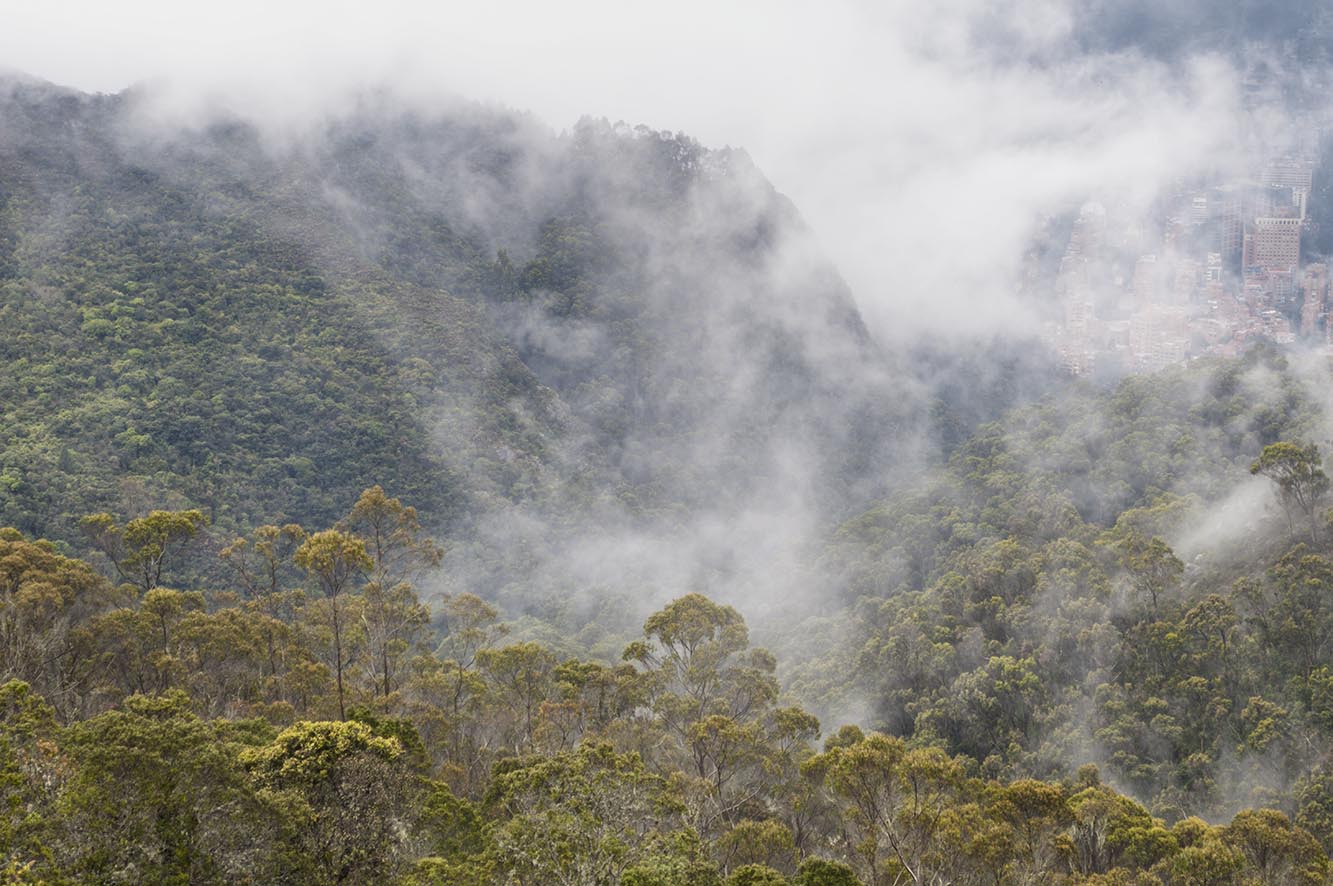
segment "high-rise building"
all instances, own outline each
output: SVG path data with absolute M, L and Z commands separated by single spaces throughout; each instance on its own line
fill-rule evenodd
M 1206 223 L 1209 216 L 1209 200 L 1206 193 L 1197 193 L 1191 197 L 1189 205 L 1189 221 L 1191 225 L 1198 226 Z
M 1320 321 L 1325 313 L 1329 287 L 1328 267 L 1323 263 L 1313 263 L 1305 269 L 1302 282 L 1303 299 L 1300 321 L 1300 333 L 1302 337 L 1312 337 L 1318 334 Z
M 1157 259 L 1155 255 L 1143 255 L 1137 260 L 1131 284 L 1136 306 L 1140 310 L 1154 302 L 1156 293 Z
M 1226 186 L 1214 189 L 1209 204 L 1211 217 L 1217 226 L 1217 248 L 1224 264 L 1233 274 L 1240 273 L 1244 228 L 1244 218 L 1242 192 L 1237 186 Z
M 1252 268 L 1276 272 L 1289 272 L 1299 266 L 1302 221 L 1298 218 L 1269 217 L 1256 217 L 1251 230 L 1245 236 L 1243 265 L 1247 271 Z
M 1296 157 L 1284 157 L 1271 160 L 1266 164 L 1261 175 L 1261 183 L 1271 188 L 1279 188 L 1290 189 L 1290 199 L 1300 218 L 1305 216 L 1307 200 L 1312 188 L 1314 164 L 1307 159 Z
M 1094 259 L 1098 257 L 1105 241 L 1107 220 L 1105 208 L 1093 201 L 1082 207 L 1079 218 L 1074 222 L 1066 255 Z

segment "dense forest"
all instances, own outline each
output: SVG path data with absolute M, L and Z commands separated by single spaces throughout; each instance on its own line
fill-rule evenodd
M 1012 537 L 971 552 L 974 570 L 950 573 L 925 595 L 902 594 L 878 604 L 879 636 L 861 654 L 881 656 L 882 732 L 846 725 L 828 731 L 780 688 L 774 654 L 753 644 L 741 613 L 693 593 L 651 614 L 617 661 L 564 658 L 538 642 L 514 642 L 494 607 L 471 593 L 444 598 L 433 613 L 420 602 L 412 581 L 442 559 L 411 509 L 373 486 L 332 529 L 263 526 L 221 551 L 233 581 L 206 594 L 165 586 L 207 522 L 199 511 L 157 511 L 121 524 L 108 513 L 81 521 L 108 574 L 11 529 L 0 531 L 5 683 L 0 689 L 0 758 L 6 814 L 1 832 L 9 882 L 564 883 L 686 884 L 1025 883 L 1326 883 L 1333 816 L 1326 763 L 1333 682 L 1327 664 L 1333 562 L 1301 542 L 1257 580 L 1240 579 L 1228 593 L 1182 593 L 1182 565 L 1160 539 L 1140 534 L 1175 510 L 1168 502 L 1092 539 L 1058 537 L 1036 552 Z M 1067 709 L 1096 676 L 1091 723 L 1115 781 L 1140 790 L 1165 785 L 1149 808 L 1114 786 L 1091 761 L 1058 775 L 1041 733 L 1071 731 Z M 1019 655 L 998 654 L 1033 621 L 1030 597 L 1050 582 L 1083 585 L 1055 618 L 1082 620 Z M 1288 793 L 1255 785 L 1261 804 L 1214 825 L 1191 811 L 1216 812 L 1226 756 L 1266 783 L 1301 774 Z M 1293 491 L 1328 490 L 1309 450 L 1278 442 L 1255 469 L 1306 472 Z M 1119 560 L 1136 598 L 1113 616 L 1103 570 Z M 972 655 L 983 664 L 949 680 Z
M 1333 841 L 1333 501 L 1321 459 L 1329 447 L 1331 368 L 1320 358 L 1268 348 L 1098 387 L 1065 378 L 1028 342 L 920 342 L 900 354 L 877 345 L 796 212 L 738 150 L 709 151 L 683 136 L 587 120 L 561 134 L 511 112 L 462 104 L 426 113 L 374 95 L 353 111 L 281 138 L 237 118 L 184 129 L 146 118 L 140 95 L 88 96 L 20 78 L 0 81 L 0 832 L 6 883 L 784 884 L 1326 884 Z

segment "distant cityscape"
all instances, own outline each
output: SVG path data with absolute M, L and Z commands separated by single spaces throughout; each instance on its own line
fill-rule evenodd
M 1041 271 L 1039 255 L 1031 254 L 1025 285 L 1054 291 L 1054 309 L 1042 335 L 1072 374 L 1109 377 L 1156 370 L 1206 355 L 1237 355 L 1260 338 L 1283 345 L 1301 341 L 1333 350 L 1333 324 L 1328 322 L 1330 273 L 1325 258 L 1309 249 L 1316 229 L 1310 213 L 1324 132 L 1312 131 L 1299 138 L 1290 153 L 1269 158 L 1246 179 L 1202 186 L 1195 184 L 1177 186 L 1160 201 L 1149 230 L 1139 219 L 1123 217 L 1099 203 L 1087 203 L 1072 221 L 1048 226 L 1047 244 L 1066 242 L 1057 266 Z

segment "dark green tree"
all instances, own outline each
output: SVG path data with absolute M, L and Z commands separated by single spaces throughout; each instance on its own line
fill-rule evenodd
M 1283 441 L 1266 445 L 1260 456 L 1250 465 L 1250 472 L 1268 477 L 1275 484 L 1279 500 L 1287 517 L 1289 528 L 1295 534 L 1295 515 L 1303 515 L 1309 522 L 1311 542 L 1318 543 L 1318 523 L 1316 516 L 1319 504 L 1329 490 L 1330 481 L 1322 467 L 1322 462 L 1317 445 L 1288 442 Z

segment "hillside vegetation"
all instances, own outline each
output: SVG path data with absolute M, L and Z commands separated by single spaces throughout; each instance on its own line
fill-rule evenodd
M 843 725 L 823 738 L 817 718 L 782 699 L 773 654 L 752 644 L 741 613 L 692 593 L 651 614 L 617 663 L 561 657 L 539 642 L 512 642 L 494 607 L 468 593 L 444 600 L 435 633 L 410 581 L 439 560 L 410 508 L 372 487 L 334 529 L 266 526 L 224 551 L 235 579 L 226 592 L 175 591 L 159 584 L 204 520 L 198 512 L 157 512 L 119 527 L 109 514 L 85 520 L 122 584 L 11 530 L 0 531 L 1 633 L 9 681 L 0 688 L 0 756 L 7 813 L 0 836 L 10 882 L 567 883 L 701 884 L 1012 883 L 1324 883 L 1328 875 L 1329 779 L 1319 768 L 1303 777 L 1292 796 L 1213 825 L 1173 807 L 1158 814 L 1103 782 L 1096 764 L 1038 781 L 1020 751 L 1037 723 L 1052 716 L 1043 663 L 997 655 L 923 715 L 933 727 L 904 736 Z M 1173 700 L 1132 698 L 1155 711 L 1108 727 L 1130 732 L 1111 757 L 1119 773 L 1136 750 L 1148 757 L 1173 741 L 1184 744 L 1183 774 L 1207 782 L 1207 748 L 1235 740 L 1238 752 L 1289 765 L 1327 734 L 1327 671 L 1306 659 L 1326 640 L 1332 562 L 1298 547 L 1252 595 L 1266 620 L 1237 620 L 1229 599 L 1212 594 L 1184 611 L 1139 615 L 1126 642 L 1152 642 L 1120 673 Z M 1268 699 L 1252 696 L 1238 718 L 1229 709 L 1236 681 L 1255 681 L 1252 665 L 1276 660 L 1293 676 Z M 936 657 L 958 657 L 967 648 L 936 630 Z M 1279 618 L 1321 619 L 1299 637 Z M 1283 644 L 1261 650 L 1274 626 Z
M 879 347 L 795 211 L 738 150 L 708 151 L 686 137 L 588 120 L 559 135 L 509 111 L 458 104 L 422 112 L 386 95 L 288 132 L 225 117 L 194 127 L 153 119 L 146 95 L 89 96 L 11 78 L 0 82 L 0 603 L 0 858 L 9 883 L 782 884 L 1317 884 L 1329 882 L 1333 831 L 1333 567 L 1326 360 L 1267 348 L 1098 388 L 1064 378 L 1023 342 L 919 343 L 899 354 Z

